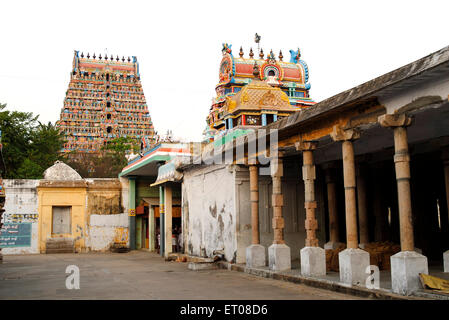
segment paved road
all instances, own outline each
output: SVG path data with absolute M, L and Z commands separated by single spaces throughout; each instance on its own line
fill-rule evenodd
M 51 254 L 45 255 L 4 256 L 4 262 L 0 266 L 0 299 L 196 299 L 255 299 L 259 300 L 270 299 L 288 300 L 293 299 L 346 299 L 360 299 L 352 296 L 282 281 L 262 278 L 234 271 L 223 270 L 193 271 L 189 270 L 186 263 L 172 262 L 166 262 L 157 254 L 141 251 L 135 251 L 128 253 Z M 68 290 L 65 285 L 66 279 L 69 275 L 64 272 L 69 264 L 79 266 L 80 274 L 80 290 Z

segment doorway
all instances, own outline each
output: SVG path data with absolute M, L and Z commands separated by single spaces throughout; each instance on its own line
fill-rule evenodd
M 52 209 L 52 234 L 58 235 L 67 234 L 71 234 L 71 207 L 69 206 L 53 206 Z

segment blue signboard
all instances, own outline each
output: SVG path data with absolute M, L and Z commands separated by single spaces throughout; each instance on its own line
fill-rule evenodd
M 32 224 L 30 223 L 5 223 L 0 231 L 0 248 L 23 247 L 27 247 L 31 246 L 31 242 Z

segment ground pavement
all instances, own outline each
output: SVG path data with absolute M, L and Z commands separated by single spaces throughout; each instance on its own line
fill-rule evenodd
M 159 299 L 228 299 L 232 300 L 247 299 L 265 300 L 263 299 L 298 300 L 312 299 L 316 300 L 327 299 L 362 299 L 354 296 L 282 281 L 262 278 L 244 273 L 220 269 L 214 270 L 192 271 L 187 268 L 187 263 L 175 262 L 167 262 L 157 254 L 143 251 L 133 251 L 128 253 L 47 254 L 33 255 L 4 256 L 3 264 L 0 264 L 0 299 Z M 80 290 L 66 288 L 66 278 L 70 276 L 65 269 L 70 265 L 76 265 L 80 272 Z

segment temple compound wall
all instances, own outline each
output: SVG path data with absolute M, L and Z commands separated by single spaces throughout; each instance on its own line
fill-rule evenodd
M 13 254 L 28 254 L 39 253 L 38 244 L 38 208 L 36 187 L 40 180 L 22 179 L 7 179 L 3 181 L 6 193 L 4 220 L 5 225 L 0 240 L 0 246 L 2 246 L 2 252 L 4 255 Z
M 230 261 L 234 260 L 237 254 L 237 242 L 235 237 L 239 223 L 237 216 L 235 197 L 236 193 L 235 178 L 235 173 L 224 165 L 219 165 L 201 169 L 194 170 L 187 172 L 182 185 L 182 201 L 184 218 L 183 225 L 186 235 L 186 243 L 185 247 L 188 254 L 198 256 L 212 256 L 216 250 L 224 251 L 224 258 Z
M 5 225 L 1 231 L 0 242 L 3 254 L 25 254 L 71 252 L 108 251 L 113 247 L 129 247 L 127 201 L 127 186 L 124 181 L 124 189 L 119 179 L 113 179 L 35 180 L 17 179 L 4 181 L 6 196 L 4 220 Z
M 121 194 L 121 184 L 119 180 L 115 179 L 85 179 L 88 185 L 87 194 L 87 204 L 88 228 L 89 232 L 86 241 L 86 248 L 91 251 L 108 251 L 114 245 L 118 245 L 127 246 L 128 242 L 128 215 L 123 209 Z
M 41 253 L 104 251 L 109 251 L 113 246 L 128 247 L 128 222 L 127 215 L 123 210 L 121 195 L 121 185 L 118 179 L 86 179 L 66 181 L 44 180 L 39 183 L 38 190 L 39 199 L 40 243 L 39 247 Z
M 96 214 L 90 215 L 89 226 L 89 233 L 86 242 L 86 249 L 90 251 L 103 251 L 101 252 L 109 251 L 114 244 L 122 244 L 126 246 L 128 242 L 128 215 L 125 213 L 120 213 L 118 214 L 105 214 L 107 215 Z

